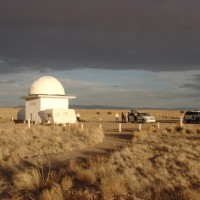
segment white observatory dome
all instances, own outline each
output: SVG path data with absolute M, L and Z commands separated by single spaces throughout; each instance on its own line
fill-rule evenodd
M 29 95 L 65 95 L 65 91 L 62 85 L 58 80 L 53 77 L 49 76 L 44 76 L 33 82 L 31 86 L 29 91 Z

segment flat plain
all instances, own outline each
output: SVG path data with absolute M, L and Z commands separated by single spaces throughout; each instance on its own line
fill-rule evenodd
M 184 124 L 180 127 L 180 117 L 183 116 L 183 112 L 179 110 L 175 111 L 169 110 L 144 110 L 154 116 L 159 122 L 159 130 L 157 123 L 151 124 L 146 123 L 141 125 L 143 130 L 139 131 L 139 123 L 122 123 L 121 127 L 123 131 L 119 132 L 119 123 L 115 123 L 115 113 L 127 112 L 127 110 L 75 110 L 81 114 L 81 121 L 76 125 L 69 125 L 65 127 L 52 125 L 48 126 L 31 124 L 31 128 L 29 130 L 26 124 L 15 124 L 11 122 L 11 118 L 16 119 L 18 108 L 0 108 L 0 115 L 0 195 L 1 199 L 155 199 L 159 200 L 178 199 L 189 199 L 196 200 L 200 199 L 200 124 Z

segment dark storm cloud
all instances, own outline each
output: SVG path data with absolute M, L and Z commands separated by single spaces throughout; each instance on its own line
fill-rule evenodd
M 192 83 L 187 83 L 182 85 L 181 87 L 184 88 L 190 88 L 194 89 L 198 91 L 200 91 L 200 74 L 196 74 L 198 75 L 194 75 L 194 77 Z M 198 97 L 200 97 L 200 95 L 198 92 Z
M 157 0 L 100 0 L 60 0 L 56 1 L 52 0 L 16 0 L 7 0 L 5 1 L 0 1 L 0 73 L 18 72 L 28 70 L 48 71 L 49 70 L 64 70 L 88 68 L 111 69 L 136 69 L 154 71 L 192 70 L 196 69 L 200 69 L 200 11 L 199 13 L 200 2 L 196 0 L 171 0 L 167 1 Z

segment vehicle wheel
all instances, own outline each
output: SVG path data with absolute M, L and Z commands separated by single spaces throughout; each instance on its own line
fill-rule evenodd
M 198 119 L 197 117 L 195 120 L 196 123 L 199 123 L 200 121 L 199 117 Z
M 142 119 L 142 123 L 145 123 L 145 121 L 146 120 Z

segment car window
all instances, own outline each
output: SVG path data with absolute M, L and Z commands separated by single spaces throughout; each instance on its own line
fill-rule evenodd
M 198 115 L 200 113 L 198 112 L 186 112 L 186 115 Z
M 146 113 L 141 113 L 142 116 L 150 116 L 150 114 Z

